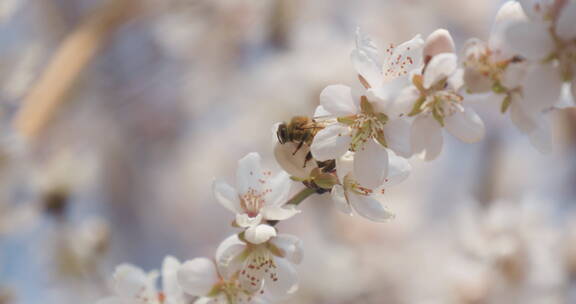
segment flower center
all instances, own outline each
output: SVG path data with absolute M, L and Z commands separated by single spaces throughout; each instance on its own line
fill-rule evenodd
M 265 195 L 271 192 L 271 189 L 258 190 L 250 187 L 247 192 L 240 196 L 240 204 L 241 208 L 245 211 L 248 216 L 253 217 L 257 216 L 262 208 L 266 204 Z
M 248 256 L 239 274 L 240 280 L 240 284 L 244 291 L 249 294 L 252 294 L 260 290 L 264 281 L 269 279 L 273 282 L 278 281 L 278 275 L 276 271 L 277 267 L 271 252 L 263 246 L 258 246 L 252 249 L 252 253 Z

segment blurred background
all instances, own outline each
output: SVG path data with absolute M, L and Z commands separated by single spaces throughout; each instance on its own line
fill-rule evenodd
M 219 242 L 236 230 L 231 227 L 232 215 L 213 200 L 210 183 L 218 176 L 233 184 L 237 160 L 253 150 L 261 153 L 269 167 L 278 170 L 272 155 L 272 125 L 296 115 L 311 115 L 318 102 L 319 92 L 328 84 L 358 85 L 349 58 L 357 25 L 382 45 L 405 41 L 420 33 L 425 36 L 440 27 L 450 30 L 460 51 L 467 37 L 487 38 L 500 0 L 406 0 L 374 1 L 316 0 L 0 0 L 0 289 L 0 303 L 90 303 L 110 293 L 109 280 L 115 266 L 126 261 L 148 270 L 158 269 L 165 254 L 182 260 L 213 255 Z M 288 303 L 576 303 L 576 111 L 568 109 L 553 115 L 554 151 L 548 155 L 539 154 L 489 98 L 476 100 L 474 104 L 487 125 L 487 136 L 481 143 L 468 145 L 446 136 L 442 156 L 430 164 L 412 158 L 413 172 L 407 181 L 387 191 L 386 206 L 397 215 L 395 220 L 380 225 L 338 213 L 327 194 L 303 202 L 304 213 L 278 226 L 282 232 L 298 235 L 305 243 L 305 260 L 299 267 L 300 290 Z

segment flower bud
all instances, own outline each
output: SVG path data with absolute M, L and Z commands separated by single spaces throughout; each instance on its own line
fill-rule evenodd
M 455 48 L 453 39 L 448 31 L 444 29 L 438 29 L 430 34 L 426 40 L 423 51 L 424 58 L 425 64 L 434 56 L 441 53 L 454 52 Z

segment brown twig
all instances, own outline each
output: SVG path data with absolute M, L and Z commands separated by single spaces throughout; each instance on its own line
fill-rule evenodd
M 81 73 L 102 46 L 110 34 L 134 14 L 134 0 L 110 0 L 100 8 L 87 17 L 74 31 L 67 36 L 56 51 L 49 63 L 39 78 L 29 91 L 23 100 L 23 105 L 13 121 L 16 131 L 26 138 L 35 138 L 66 99 L 66 95 L 70 90 Z

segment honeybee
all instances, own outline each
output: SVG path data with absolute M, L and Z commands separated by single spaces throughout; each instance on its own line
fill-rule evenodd
M 278 127 L 276 134 L 279 142 L 281 144 L 292 142 L 297 144 L 296 148 L 292 154 L 294 155 L 301 149 L 304 144 L 310 146 L 315 135 L 320 127 L 318 127 L 312 119 L 304 116 L 294 116 L 289 123 L 281 123 Z M 306 163 L 312 159 L 312 153 L 308 152 L 305 157 L 304 168 Z

